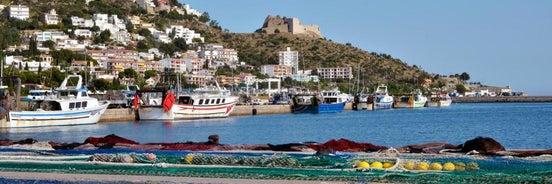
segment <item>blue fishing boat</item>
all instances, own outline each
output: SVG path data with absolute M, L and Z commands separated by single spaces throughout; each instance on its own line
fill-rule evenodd
M 292 109 L 293 113 L 325 113 L 342 112 L 347 101 L 348 95 L 339 93 L 339 90 L 334 90 L 332 91 L 323 91 L 316 95 L 309 94 L 299 95 L 294 95 L 293 100 Z
M 390 109 L 392 108 L 394 103 L 394 98 L 388 94 L 387 86 L 383 84 L 380 84 L 380 85 L 376 87 L 376 89 L 374 93 L 373 108 L 374 110 L 379 109 Z

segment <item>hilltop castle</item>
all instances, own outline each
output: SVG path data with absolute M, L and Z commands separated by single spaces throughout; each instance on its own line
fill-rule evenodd
M 271 34 L 278 32 L 287 32 L 291 33 L 295 35 L 304 35 L 315 38 L 321 38 L 322 36 L 318 25 L 302 25 L 298 18 L 290 18 L 284 17 L 282 18 L 279 16 L 274 17 L 269 15 L 265 20 L 264 25 L 263 23 L 262 31 L 266 33 Z

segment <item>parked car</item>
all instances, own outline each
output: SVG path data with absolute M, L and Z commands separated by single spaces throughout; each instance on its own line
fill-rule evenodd
M 264 102 L 260 99 L 253 99 L 252 102 L 254 105 L 263 105 L 266 103 Z

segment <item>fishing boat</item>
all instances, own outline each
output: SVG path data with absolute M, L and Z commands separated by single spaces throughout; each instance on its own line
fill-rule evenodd
M 168 91 L 163 88 L 157 88 L 153 89 L 149 89 L 137 90 L 133 99 L 133 106 L 139 120 L 173 120 L 174 116 L 171 110 L 174 102 L 174 95 L 172 91 Z
M 342 112 L 346 103 L 349 98 L 350 97 L 346 94 L 341 93 L 338 89 L 335 89 L 331 91 L 322 91 L 320 94 L 322 101 L 323 102 L 319 104 L 318 110 L 320 113 L 331 112 Z
M 374 90 L 373 108 L 374 110 L 379 109 L 390 109 L 392 108 L 394 103 L 394 98 L 388 94 L 387 86 L 383 84 L 379 84 L 381 85 L 377 86 L 375 92 Z
M 427 103 L 427 106 L 430 107 L 446 107 L 450 106 L 452 102 L 452 98 L 445 92 L 440 92 L 442 93 L 432 94 L 430 97 Z
M 410 93 L 412 94 L 402 96 L 395 102 L 394 107 L 397 108 L 418 108 L 423 107 L 425 106 L 427 101 L 427 97 L 423 96 L 421 90 L 417 89 Z
M 175 103 L 172 108 L 174 119 L 188 119 L 211 118 L 223 118 L 228 117 L 235 107 L 237 103 L 239 97 L 232 95 L 228 89 L 219 86 L 215 80 L 214 85 L 206 86 L 199 88 L 194 89 L 192 93 L 186 93 L 178 95 Z
M 55 95 L 45 96 L 43 100 L 35 100 L 36 104 L 29 111 L 11 111 L 7 108 L 9 112 L 7 117 L 2 117 L 1 127 L 7 128 L 28 127 L 50 126 L 69 125 L 93 124 L 98 122 L 101 116 L 106 110 L 109 104 L 109 101 L 98 101 L 98 99 L 88 96 L 87 89 L 83 84 L 82 76 L 78 75 L 69 75 L 64 80 L 60 86 L 54 90 Z
M 212 118 L 223 118 L 228 117 L 233 110 L 238 101 L 238 97 L 231 95 L 229 90 L 221 87 L 215 81 L 215 85 L 206 86 L 196 89 L 189 93 L 175 93 L 161 89 L 153 90 L 138 90 L 134 102 L 134 106 L 137 107 L 139 119 L 142 120 L 176 120 L 189 119 Z
M 342 94 L 338 89 L 330 91 L 323 91 L 316 95 L 310 94 L 302 94 L 294 95 L 293 100 L 292 109 L 293 113 L 325 113 L 338 112 L 342 112 L 346 103 L 348 99 L 348 95 Z

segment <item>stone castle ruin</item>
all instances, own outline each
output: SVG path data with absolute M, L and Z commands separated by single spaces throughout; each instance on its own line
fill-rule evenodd
M 315 38 L 322 38 L 319 27 L 318 25 L 302 25 L 298 18 L 294 18 L 280 17 L 279 15 L 274 17 L 269 15 L 266 19 L 261 30 L 265 33 L 272 34 L 279 32 L 287 32 L 291 33 L 295 35 L 303 35 Z

